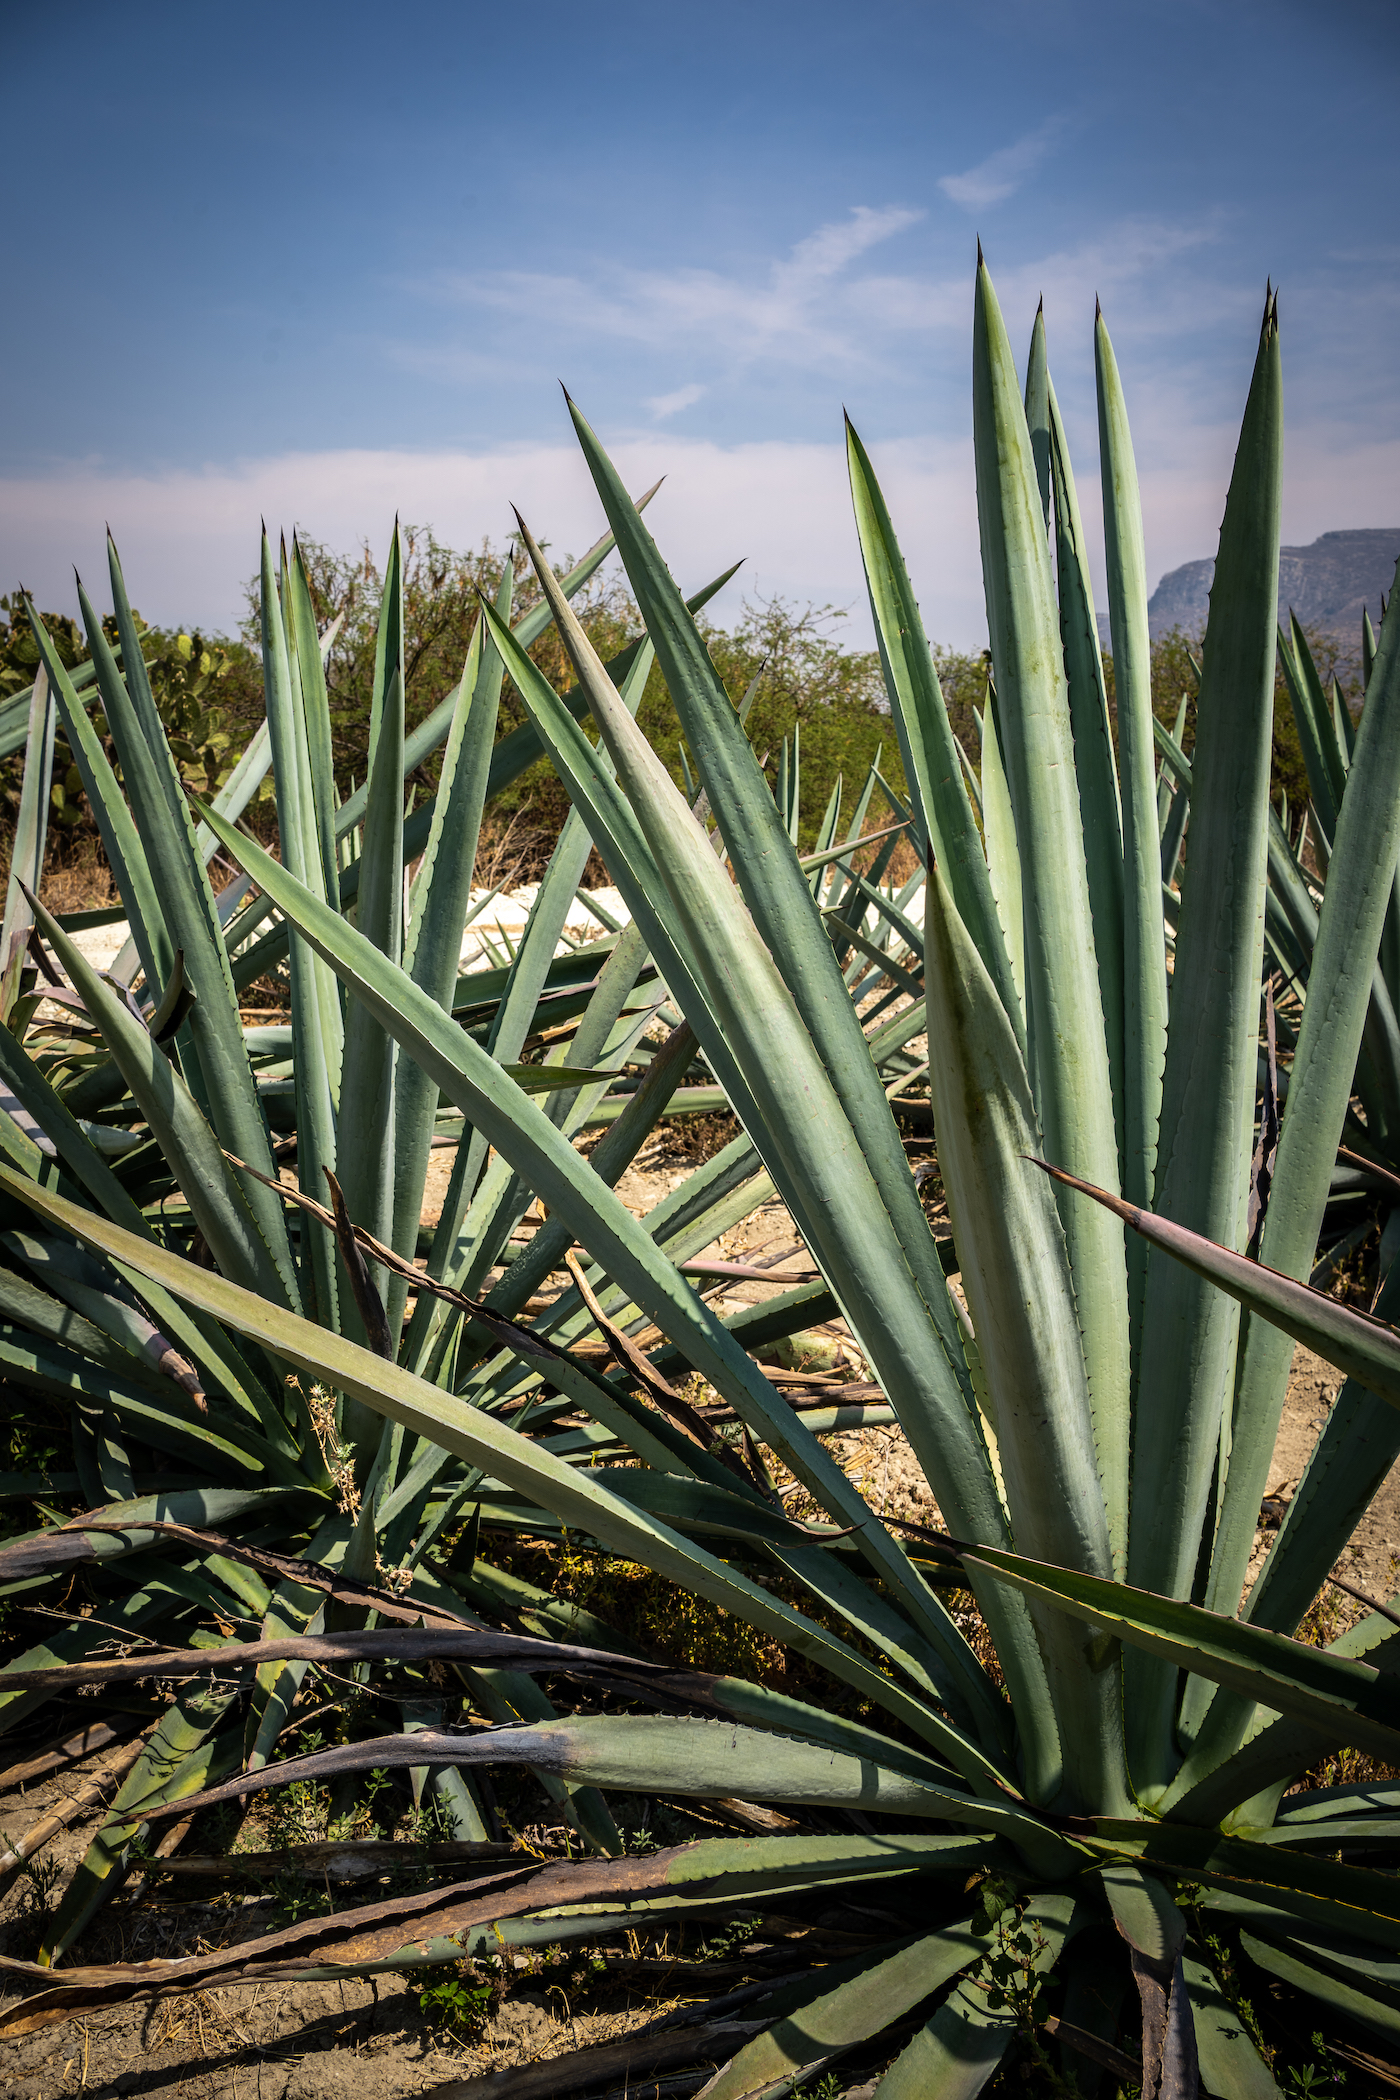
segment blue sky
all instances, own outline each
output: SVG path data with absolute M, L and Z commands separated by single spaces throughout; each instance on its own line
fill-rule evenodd
M 843 404 L 873 448 L 934 635 L 967 646 L 983 637 L 969 440 L 971 276 L 979 232 L 1016 342 L 1024 344 L 1040 293 L 1087 512 L 1096 468 L 1091 342 L 1094 297 L 1101 294 L 1129 391 L 1144 487 L 1151 575 L 1213 549 L 1266 277 L 1281 281 L 1289 437 L 1284 538 L 1400 521 L 1400 304 L 1394 8 L 1371 0 L 961 4 L 640 6 L 298 5 L 207 8 L 77 1 L 6 13 L 11 315 L 0 354 L 9 409 L 0 443 L 0 576 L 67 604 L 72 562 L 96 574 L 109 517 L 146 616 L 228 626 L 237 617 L 261 514 L 339 544 L 384 543 L 395 508 L 459 545 L 506 533 L 512 497 L 558 549 L 592 539 L 599 513 L 572 447 L 557 383 L 563 378 L 637 485 L 667 472 L 653 525 L 681 580 L 693 585 L 744 553 L 748 588 L 852 605 L 852 640 L 867 632 L 839 443 Z

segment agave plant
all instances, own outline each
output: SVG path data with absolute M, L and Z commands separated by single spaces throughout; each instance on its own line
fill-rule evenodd
M 573 419 L 646 633 L 604 666 L 526 527 L 521 532 L 578 683 L 560 696 L 534 665 L 506 600 L 484 608 L 461 685 L 430 721 L 446 745 L 436 801 L 404 822 L 403 685 L 390 562 L 365 790 L 334 808 L 318 632 L 298 560 L 262 562 L 264 662 L 281 861 L 237 830 L 233 779 L 213 807 L 188 811 L 151 715 L 112 566 L 124 674 L 83 606 L 129 801 L 118 792 L 54 652 L 45 668 L 116 868 L 136 952 L 114 983 L 91 969 L 53 915 L 12 892 L 11 939 L 35 927 L 66 977 L 77 1038 L 55 1046 L 20 981 L 0 1057 L 8 1090 L 5 1371 L 70 1403 L 85 1519 L 17 1541 L 0 1564 L 14 1590 L 80 1560 L 103 1606 L 7 1666 L 0 1723 L 11 1727 L 64 1683 L 177 1682 L 59 1913 L 8 2032 L 141 1990 L 365 1969 L 843 1898 L 879 1926 L 860 1955 L 773 1995 L 708 2091 L 767 2094 L 884 2035 L 880 2096 L 975 2094 L 1018 2051 L 1089 2081 L 1104 2066 L 1162 2093 L 1278 2091 L 1220 1949 L 1384 2038 L 1400 2024 L 1396 1795 L 1382 1782 L 1285 1791 L 1338 1745 L 1394 1760 L 1400 1745 L 1386 1607 L 1322 1651 L 1292 1637 L 1374 1486 L 1367 1446 L 1400 1403 L 1400 1345 L 1390 1329 L 1306 1287 L 1363 1037 L 1400 842 L 1400 627 L 1385 622 L 1339 809 L 1272 1174 L 1254 1173 L 1282 420 L 1276 304 L 1268 300 L 1225 513 L 1203 658 L 1186 859 L 1169 960 L 1154 760 L 1142 527 L 1123 391 L 1102 316 L 1094 331 L 1118 724 L 1110 723 L 1074 482 L 1038 317 L 1023 392 L 987 271 L 978 260 L 973 425 L 993 679 L 975 776 L 954 739 L 891 520 L 856 432 L 847 432 L 855 513 L 923 876 L 905 890 L 852 862 L 874 781 L 845 840 L 798 858 L 792 758 L 774 796 L 692 615 L 593 431 Z M 148 1972 L 60 1966 L 142 1828 L 274 1787 L 398 1766 L 434 1792 L 460 1846 L 484 1842 L 483 1768 L 528 1767 L 601 1857 L 555 1868 L 494 1860 L 472 1878 Z M 483 1535 L 569 1536 L 643 1566 L 804 1658 L 813 1696 L 676 1666 L 484 1559 Z M 884 1523 L 822 1440 L 843 1416 L 792 1404 L 756 1359 L 765 1343 L 839 1312 L 925 1474 L 946 1530 Z M 500 980 L 457 982 L 476 828 L 494 778 L 543 747 L 574 807 L 519 948 Z M 1347 1372 L 1331 1449 L 1240 1607 L 1295 1337 Z M 775 1302 L 725 1316 L 686 1273 L 700 1249 L 776 1194 L 819 1273 Z M 614 1184 L 690 1073 L 734 1111 L 741 1134 L 640 1220 Z M 607 1793 L 724 1800 L 737 1792 L 791 1813 L 797 1832 L 627 1856 Z M 307 1673 L 331 1662 L 373 1677 L 382 1725 L 312 1755 L 278 1755 Z M 922 1033 L 951 1240 L 933 1235 L 890 1107 Z M 595 948 L 556 958 L 568 903 L 595 846 L 627 903 L 628 924 Z M 632 719 L 653 651 L 678 711 L 700 798 L 683 795 Z M 291 1038 L 240 1028 L 236 993 L 284 953 L 291 973 Z M 433 1134 L 456 1138 L 452 1183 L 422 1270 L 413 1263 Z M 170 1453 L 199 1483 L 140 1494 L 132 1453 Z M 539 1676 L 591 1682 L 604 1709 L 558 1716 Z M 510 676 L 532 726 L 493 742 L 502 676 Z M 1140 2073 L 1120 2046 L 1120 2000 L 1142 2002 Z M 295 1138 L 297 1188 L 278 1185 L 269 1127 Z M 163 1643 L 127 1660 L 98 1654 L 112 1632 Z M 951 1587 L 976 1598 L 985 1645 L 944 1601 Z M 449 1665 L 479 1725 L 447 1726 Z M 616 1116 L 586 1159 L 572 1140 L 605 1107 Z M 244 874 L 216 897 L 206 871 L 219 850 Z M 469 1519 L 455 1567 L 434 1554 Z

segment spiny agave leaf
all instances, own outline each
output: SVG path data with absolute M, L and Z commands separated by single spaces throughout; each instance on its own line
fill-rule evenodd
M 1181 1969 L 1190 1998 L 1201 2079 L 1207 2092 L 1223 2095 L 1223 2100 L 1282 2100 L 1282 2092 L 1241 2019 L 1234 2003 L 1226 1997 L 1212 1969 L 1184 1954 Z
M 520 946 L 512 962 L 505 991 L 490 1028 L 486 1045 L 493 1056 L 516 1077 L 518 1061 L 536 1017 L 538 1004 L 592 848 L 592 839 L 580 812 L 571 810 L 559 835 L 532 904 Z M 447 1278 L 459 1267 L 457 1241 L 470 1198 L 475 1191 L 488 1148 L 479 1130 L 460 1148 L 430 1255 L 430 1272 Z M 654 658 L 650 645 L 645 641 L 620 689 L 623 704 L 634 710 L 638 706 Z M 504 1241 L 509 1207 L 507 1203 L 482 1244 L 477 1266 L 500 1250 L 490 1240 Z M 499 649 L 491 643 L 493 660 L 501 665 Z
M 975 2100 L 1021 2030 L 1010 2008 L 996 2008 L 987 1986 L 996 1981 L 996 1971 L 989 1962 L 979 1976 L 966 1979 L 948 1997 L 875 2087 L 877 2100 L 922 2100 L 935 2093 L 939 2100 Z M 1024 1954 L 1030 1977 L 1049 1975 L 1069 1938 L 1090 1920 L 1091 1912 L 1070 1896 L 1050 1895 L 1033 1898 L 1012 1937 L 1013 1960 Z M 1163 2092 L 1160 2100 L 1179 2100 Z
M 710 1066 L 723 1074 L 726 1093 L 748 1128 L 765 1128 L 756 1102 L 751 1102 L 746 1080 L 715 1023 L 683 930 L 665 912 L 667 892 L 630 809 L 601 770 L 592 747 L 561 708 L 551 686 L 502 631 L 496 640 L 507 653 L 516 687 L 543 728 L 559 770 L 576 802 L 587 804 L 594 836 L 604 841 L 610 865 L 650 946 L 665 957 L 665 973 L 681 1003 L 692 1015 Z M 1033 1630 L 1019 1610 L 996 1625 L 999 1654 L 1012 1657 L 1012 1669 L 1042 1672 Z M 966 1669 L 966 1641 L 930 1616 L 926 1595 L 912 1611 L 958 1673 Z M 799 1177 L 789 1175 L 777 1153 L 772 1158 L 785 1201 L 809 1244 L 816 1236 L 804 1209 L 807 1188 Z M 851 1489 L 833 1482 L 821 1497 L 840 1522 L 861 1522 L 861 1516 L 844 1514 Z M 902 1040 L 925 1024 L 920 1002 L 890 1026 L 889 1036 Z M 983 1743 L 998 1743 L 999 1719 L 983 1695 L 979 1729 Z M 644 1103 L 645 1088 L 640 1088 L 627 1114 L 636 1113 L 638 1129 L 657 1106 Z M 907 1589 L 907 1574 L 898 1565 L 885 1571 L 900 1599 Z M 785 1433 L 785 1423 L 764 1427 L 755 1425 L 770 1444 Z M 994 1529 L 1004 1524 L 999 1504 L 989 1496 L 989 1521 Z M 510 1288 L 513 1267 L 501 1289 Z M 995 1593 L 988 1607 L 997 1614 Z
M 136 665 L 129 694 L 92 605 L 80 584 L 79 601 L 102 692 L 108 723 L 122 761 L 124 781 L 168 931 L 195 999 L 180 1033 L 180 1055 L 188 1084 L 221 1142 L 264 1173 L 272 1168 L 267 1130 L 244 1043 L 237 1002 L 207 872 L 195 847 L 194 829 L 179 776 L 146 679 L 114 546 L 109 542 L 112 583 L 125 656 Z M 283 1290 L 294 1303 L 298 1288 L 282 1210 L 269 1192 L 250 1178 L 243 1186 L 244 1198 L 282 1278 Z
M 328 871 L 325 841 L 320 822 L 320 795 L 310 753 L 312 734 L 301 676 L 300 656 L 310 654 L 314 625 L 307 586 L 295 552 L 289 584 L 290 606 L 283 608 L 266 531 L 261 539 L 260 612 L 266 718 L 273 752 L 278 824 L 284 862 L 319 895 L 336 897 L 333 838 Z M 319 1197 L 325 1172 L 337 1166 L 336 1111 L 341 1089 L 343 1026 L 340 989 L 324 961 L 298 939 L 289 941 L 298 1179 Z M 308 1225 L 301 1245 L 301 1280 L 314 1316 L 327 1327 L 339 1326 L 339 1276 L 333 1245 L 321 1229 Z M 298 625 L 303 630 L 300 650 L 291 645 Z M 312 678 L 314 706 L 320 654 L 316 648 L 317 669 Z
M 203 1411 L 207 1406 L 203 1390 L 191 1367 L 137 1308 L 101 1288 L 102 1271 L 84 1255 L 39 1235 L 5 1232 L 0 1239 L 7 1252 L 28 1264 L 46 1288 L 9 1270 L 0 1270 L 0 1299 L 7 1317 L 89 1356 L 118 1378 L 146 1381 L 157 1394 L 169 1376 Z M 96 1274 L 80 1276 L 73 1271 L 77 1262 Z
M 389 1243 L 394 1231 L 395 1079 L 398 1044 L 362 1002 L 351 1001 L 347 1015 L 337 1131 L 339 1175 L 350 1217 L 378 1240 Z M 404 892 L 402 766 L 404 691 L 401 669 L 394 669 L 377 715 L 371 753 L 370 796 L 364 829 L 357 920 L 360 933 L 396 969 L 402 953 Z M 343 1331 L 358 1341 L 368 1332 L 341 1257 L 339 1298 Z M 346 1441 L 359 1452 L 367 1439 L 378 1440 L 379 1423 L 351 1408 L 343 1431 Z M 382 1305 L 387 1278 L 379 1264 L 372 1264 L 369 1279 Z M 346 1146 L 338 1141 L 341 1130 L 354 1140 Z M 380 643 L 385 642 L 382 613 Z
M 808 1239 L 841 1297 L 844 1310 L 906 1426 L 939 1420 L 940 1439 L 925 1442 L 941 1507 L 975 1510 L 982 1532 L 1000 1523 L 986 1450 L 960 1390 L 937 1385 L 940 1335 L 929 1303 L 913 1278 L 901 1289 L 902 1249 L 858 1139 L 787 985 L 679 791 L 610 687 L 587 638 L 558 596 L 551 574 L 522 522 L 523 534 L 581 682 L 704 980 L 704 985 L 755 1099 L 763 1142 L 803 1193 L 802 1212 L 823 1221 Z M 861 1541 L 917 1622 L 926 1618 L 920 1598 L 910 1598 L 905 1570 L 867 1527 Z M 794 1142 L 791 1102 L 798 1091 L 805 1105 L 802 1145 Z M 802 910 L 812 910 L 811 897 L 796 870 Z M 846 1493 L 839 1487 L 825 1505 L 836 1515 Z M 868 1046 L 857 1030 L 867 1069 L 871 1070 Z M 945 1310 L 948 1290 L 939 1270 L 939 1286 Z M 765 1422 L 759 1432 L 769 1440 L 776 1425 Z M 920 1212 L 924 1240 L 931 1250 L 931 1237 Z
M 526 723 L 502 738 L 492 752 L 487 799 L 511 784 L 541 753 L 532 725 Z M 405 739 L 403 764 L 405 777 L 437 749 L 449 732 L 458 701 L 458 690 L 449 693 Z M 561 581 L 567 596 L 574 597 L 614 547 L 612 533 L 606 532 Z M 522 647 L 528 649 L 546 631 L 553 617 L 547 605 L 540 602 L 523 615 L 513 628 Z M 347 798 L 334 814 L 336 837 L 342 838 L 362 821 L 367 802 L 367 781 Z M 434 815 L 432 802 L 415 814 L 421 821 L 418 833 L 406 833 L 406 856 L 412 860 L 421 849 Z M 736 573 L 733 566 L 690 601 L 696 609 L 711 597 Z M 498 589 L 508 607 L 514 578 L 509 563 L 504 565 Z M 660 481 L 638 499 L 638 509 L 644 508 L 660 487 Z M 618 677 L 622 676 L 635 643 L 618 659 Z
M 1220 1244 L 1232 1244 L 1239 1233 L 1252 1139 L 1267 850 L 1281 466 L 1282 401 L 1276 306 L 1267 305 L 1222 527 L 1197 711 L 1190 850 L 1182 889 L 1154 1202 L 1160 1213 Z M 1135 1584 L 1164 1595 L 1189 1595 L 1218 1459 L 1238 1322 L 1235 1309 L 1183 1268 L 1172 1269 L 1155 1251 L 1150 1258 L 1135 1418 L 1129 1570 Z M 1139 1788 L 1167 1784 L 1175 1767 L 1174 1675 L 1149 1663 L 1127 1673 L 1130 1758 Z
M 1308 643 L 1295 614 L 1290 612 L 1288 633 L 1278 626 L 1278 656 L 1284 672 L 1305 762 L 1312 801 L 1327 837 L 1333 839 L 1345 787 L 1347 770 L 1331 711 Z
M 143 1551 L 162 1540 L 162 1526 L 199 1527 L 230 1522 L 243 1515 L 265 1515 L 275 1522 L 286 1518 L 290 1501 L 299 1498 L 311 1499 L 317 1492 L 307 1484 L 269 1488 L 199 1488 L 143 1496 L 124 1503 L 105 1505 L 101 1528 L 69 1526 L 48 1528 L 26 1539 L 13 1540 L 0 1547 L 0 1582 L 18 1581 L 32 1575 Z M 79 1663 L 66 1663 L 63 1670 L 85 1667 Z
M 908 573 L 886 505 L 864 448 L 848 417 L 846 425 L 848 463 L 855 514 L 881 660 L 904 765 L 926 837 L 919 847 L 929 846 L 949 885 L 957 908 L 1020 1037 L 1025 1027 L 987 866 L 961 780 L 956 744 Z
M 456 989 L 499 696 L 500 660 L 493 644 L 483 656 L 484 627 L 480 621 L 474 628 L 447 738 L 431 830 L 413 890 L 405 968 L 416 983 L 449 1012 Z M 438 1098 L 438 1088 L 411 1058 L 400 1058 L 396 1072 L 393 1246 L 409 1257 L 415 1250 Z M 407 1288 L 393 1278 L 385 1304 L 392 1332 L 399 1333 Z M 503 615 L 508 617 L 511 570 L 507 564 L 502 581 Z
M 52 775 L 56 712 L 46 669 L 41 663 L 34 682 L 28 722 L 28 739 L 18 815 L 11 850 L 11 864 L 0 937 L 0 1016 L 7 1020 L 19 991 L 20 976 L 33 919 L 24 895 L 24 884 L 37 893 L 42 878 Z
M 323 1664 L 408 1663 L 437 1660 L 503 1667 L 522 1673 L 564 1672 L 660 1695 L 664 1699 L 693 1700 L 715 1706 L 717 1681 L 710 1673 L 676 1668 L 557 1641 L 536 1640 L 476 1627 L 435 1625 L 429 1628 L 383 1627 L 372 1630 L 266 1637 L 252 1642 L 145 1652 L 125 1659 L 6 1671 L 6 1683 L 14 1688 L 58 1690 L 65 1684 L 94 1686 L 134 1681 L 150 1675 L 179 1680 L 258 1668 L 275 1661 L 298 1660 Z M 51 1570 L 92 1555 L 74 1554 L 66 1548 L 104 1539 L 101 1533 L 50 1532 L 43 1539 L 59 1543 L 66 1551 L 44 1556 Z M 124 1536 L 160 1543 L 158 1531 L 141 1532 L 135 1524 Z M 252 1506 L 246 1493 L 237 1498 L 246 1508 Z M 437 1740 L 459 1741 L 453 1734 Z
M 174 1455 L 191 1467 L 220 1469 L 224 1477 L 250 1486 L 260 1480 L 305 1481 L 305 1469 L 241 1420 L 230 1421 L 202 1413 L 171 1382 L 161 1381 L 159 1391 L 133 1367 L 128 1377 L 99 1369 L 94 1359 L 44 1339 L 0 1328 L 0 1363 L 13 1382 L 76 1408 L 75 1433 L 80 1427 L 83 1408 L 106 1408 L 138 1441 Z M 132 1491 L 115 1481 L 83 1488 L 93 1501 L 121 1500 Z
M 1266 1939 L 1248 1931 L 1241 1934 L 1241 1946 L 1251 1961 L 1270 1975 L 1320 2002 L 1330 2013 L 1357 2022 L 1369 2032 L 1392 2044 L 1400 2031 L 1400 2006 L 1378 1993 L 1359 1988 L 1354 1969 L 1349 1972 L 1349 1981 L 1303 1958 L 1302 1951 L 1292 1945 L 1278 1946 Z
M 1400 1413 L 1350 1379 L 1335 1400 L 1300 1481 L 1289 1501 L 1283 1524 L 1245 1604 L 1243 1613 L 1253 1622 L 1286 1632 L 1295 1630 L 1328 1572 L 1336 1563 L 1400 1454 Z M 1400 1301 L 1400 1271 L 1391 1270 L 1391 1290 L 1383 1292 L 1376 1309 L 1382 1319 L 1391 1319 Z
M 1186 1921 L 1160 1880 L 1131 1866 L 1109 1866 L 1101 1870 L 1101 1879 L 1120 1934 L 1138 1951 L 1153 1962 L 1171 1964 L 1183 1948 L 1187 1933 Z
M 994 695 L 989 682 L 985 705 L 979 721 L 984 836 L 990 880 L 1007 945 L 1018 1004 L 1024 1016 L 1024 923 L 1020 863 L 1013 815 L 997 724 Z
M 780 2080 L 791 2083 L 805 2070 L 824 2064 L 900 2019 L 985 1953 L 992 1943 L 991 1934 L 975 1932 L 969 1918 L 935 1933 L 906 1941 L 893 1952 L 884 1947 L 861 1961 L 857 1973 L 832 1989 L 819 1990 L 743 2048 L 706 2086 L 706 2100 L 747 2100 L 747 2096 L 765 2093 Z
M 995 1518 L 986 1453 L 974 1435 L 958 1324 L 907 1166 L 896 1127 L 828 937 L 751 747 L 699 634 L 653 542 L 594 433 L 570 402 L 573 423 L 722 832 L 752 922 L 796 1008 L 883 1205 L 882 1238 L 893 1229 L 900 1252 L 890 1276 L 907 1268 L 933 1334 L 921 1345 L 922 1372 L 916 1381 L 904 1376 L 896 1405 L 925 1472 L 940 1475 L 938 1493 L 978 1509 L 980 1535 Z M 851 1213 L 848 1232 L 855 1241 L 864 1229 Z M 860 1325 L 859 1306 L 847 1301 L 846 1311 Z
M 997 1788 L 1003 1783 L 983 1754 L 845 1645 L 743 1576 L 657 1521 L 647 1519 L 595 1484 L 587 1471 L 571 1467 L 481 1410 L 207 1270 L 144 1244 L 0 1167 L 0 1187 L 88 1245 L 97 1246 L 198 1304 L 316 1381 L 347 1393 L 453 1452 L 608 1547 L 668 1575 L 805 1653 L 820 1657 L 824 1666 L 903 1719 L 975 1784 Z M 728 1353 L 738 1347 L 722 1328 L 725 1350 L 721 1374 L 732 1389 Z M 757 1385 L 760 1374 L 742 1357 L 746 1378 Z M 541 1114 L 524 1102 L 530 1117 Z
M 1068 445 L 1054 388 L 1047 371 L 1060 612 L 1089 896 L 1122 1172 L 1124 1019 L 1123 837 L 1119 790 L 1087 552 Z
M 173 966 L 174 951 L 142 842 L 103 748 L 80 703 L 64 667 L 31 601 L 26 600 L 26 610 L 62 717 L 69 745 L 102 835 L 104 848 L 127 913 L 148 983 L 163 986 Z
M 1062 1568 L 1052 1568 L 1021 1557 L 969 1548 L 963 1555 L 1003 1580 L 1176 1666 L 1190 1669 L 1325 1733 L 1393 1762 L 1400 1747 L 1400 1695 L 1391 1676 L 1358 1659 L 1339 1656 L 1195 1606 Z
M 297 758 L 305 773 L 315 828 L 302 847 L 305 853 L 319 852 L 322 878 L 318 893 L 334 897 L 339 873 L 336 849 L 332 734 L 322 641 L 318 633 L 309 580 L 300 546 L 294 534 L 286 576 L 286 590 L 283 614 L 290 650 L 295 654 L 301 707 Z
M 1260 1264 L 1305 1283 L 1313 1263 L 1372 994 L 1372 979 L 1400 849 L 1400 627 L 1399 623 L 1384 632 L 1336 828 L 1319 925 L 1259 1250 Z M 1216 1534 L 1206 1603 L 1216 1609 L 1233 1608 L 1243 1586 L 1285 1396 L 1292 1353 L 1289 1335 L 1275 1326 L 1251 1319 L 1245 1327 L 1235 1387 L 1230 1465 Z
M 203 1693 L 180 1697 L 172 1704 L 117 1793 L 107 1818 L 73 1877 L 46 1932 L 38 1961 L 51 1968 L 87 1925 L 101 1904 L 114 1892 L 113 1880 L 127 1847 L 151 1812 L 169 1804 L 178 1812 L 180 1803 L 205 1788 L 237 1760 L 233 1739 L 210 1740 L 234 1696 Z
M 59 1096 L 9 1031 L 0 1028 L 0 1080 L 12 1090 L 52 1142 L 59 1159 L 102 1212 L 125 1229 L 148 1240 L 153 1237 L 151 1227 L 105 1161 L 95 1151 Z M 288 1459 L 296 1456 L 285 1418 L 219 1326 L 200 1315 L 193 1315 L 167 1294 L 144 1283 L 143 1294 L 154 1317 L 208 1370 L 216 1389 L 226 1393 Z
M 384 1737 L 284 1761 L 209 1791 L 197 1804 L 202 1808 L 259 1788 L 356 1770 L 431 1761 L 466 1766 L 495 1763 L 523 1763 L 571 1781 L 630 1792 L 659 1790 L 705 1798 L 725 1798 L 731 1793 L 741 1761 L 747 1798 L 818 1806 L 825 1803 L 954 1820 L 993 1831 L 1040 1838 L 1068 1858 L 1068 1848 L 1055 1846 L 1051 1832 L 1012 1806 L 942 1789 L 870 1760 L 837 1753 L 826 1746 L 751 1731 L 726 1722 L 656 1716 L 603 1716 L 570 1719 L 548 1724 L 436 1736 Z
M 936 869 L 930 869 L 927 887 L 927 978 L 931 1031 L 940 1046 L 929 1076 L 939 1154 L 972 1321 L 990 1396 L 1013 1536 L 1029 1553 L 1112 1577 L 1114 1564 L 1103 1485 L 1094 1463 L 1094 1428 L 1070 1270 L 1056 1206 L 1039 1195 L 1022 1157 L 1036 1125 L 1022 1056 L 999 997 Z M 1125 1799 L 1116 1670 L 1103 1659 L 1086 1671 L 1085 1636 L 1064 1644 L 1051 1621 L 1040 1629 L 1058 1728 L 1066 1747 L 1066 1779 L 1078 1774 L 1097 1800 L 1106 1790 Z M 1038 1279 L 1033 1293 L 1023 1288 L 1027 1274 Z
M 286 1286 L 237 1180 L 180 1074 L 114 991 L 101 979 L 47 911 L 36 903 L 36 916 L 49 943 L 100 1029 L 188 1202 L 202 1235 L 227 1275 L 267 1295 L 275 1305 L 289 1302 Z
M 1330 1297 L 1165 1218 L 1131 1205 L 1037 1160 L 1044 1170 L 1108 1207 L 1152 1243 L 1194 1273 L 1294 1339 L 1303 1343 L 1393 1406 L 1400 1409 L 1400 1335 L 1386 1322 L 1359 1312 Z
M 1117 1186 L 1118 1146 L 1069 708 L 1046 536 L 1027 424 L 1010 346 L 988 272 L 979 254 L 974 309 L 974 443 L 984 578 L 1002 747 L 1015 818 L 1023 887 L 1029 1077 L 1046 1146 L 1053 1156 L 1103 1185 Z M 1084 1344 L 1098 1458 L 1115 1552 L 1124 1552 L 1129 1424 L 1129 1349 L 1125 1252 L 1122 1231 L 1098 1227 L 1083 1205 L 1060 1203 Z

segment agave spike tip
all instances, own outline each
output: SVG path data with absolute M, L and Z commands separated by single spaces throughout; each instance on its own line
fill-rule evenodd
M 1095 312 L 1096 324 L 1102 317 L 1102 313 L 1101 302 L 1098 294 L 1096 292 L 1096 314 Z
M 977 237 L 977 262 L 979 269 L 984 267 L 984 257 L 983 248 L 979 234 Z
M 1042 292 L 1038 299 L 1037 314 L 1037 318 L 1043 318 L 1044 301 Z

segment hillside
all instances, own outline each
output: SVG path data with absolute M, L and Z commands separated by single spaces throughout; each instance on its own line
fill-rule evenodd
M 1400 553 L 1399 528 L 1327 532 L 1308 546 L 1280 548 L 1280 609 L 1292 609 L 1304 625 L 1332 634 L 1347 651 L 1357 648 L 1363 606 L 1369 609 L 1373 624 L 1379 625 L 1382 595 L 1390 591 Z M 1207 559 L 1186 563 L 1163 576 L 1149 603 L 1150 631 L 1154 638 L 1177 627 L 1196 634 L 1204 629 L 1215 561 Z

